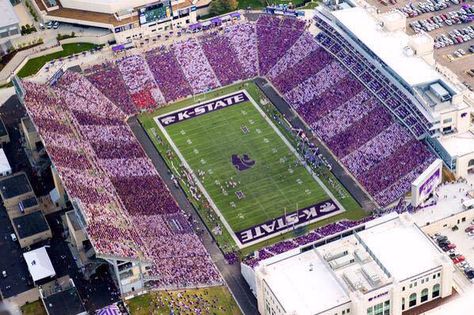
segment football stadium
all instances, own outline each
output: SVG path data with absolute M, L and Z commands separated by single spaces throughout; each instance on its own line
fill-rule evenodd
M 289 229 L 293 226 L 340 213 L 344 210 L 342 206 L 318 178 L 300 155 L 246 91 L 239 91 L 213 100 L 181 109 L 155 118 L 156 123 L 183 163 L 188 168 L 191 180 L 199 188 L 192 192 L 195 199 L 201 199 L 200 194 L 204 195 L 231 234 L 236 233 L 236 244 L 242 245 L 251 243 Z
M 80 73 L 64 70 L 46 83 L 14 79 L 15 87 L 43 142 L 85 236 L 89 240 L 97 259 L 103 259 L 113 266 L 122 294 L 148 289 L 170 289 L 220 285 L 223 278 L 195 226 L 194 214 L 198 214 L 230 265 L 242 261 L 244 268 L 255 268 L 264 260 L 292 250 L 304 251 L 321 242 L 327 243 L 365 229 L 365 224 L 385 212 L 406 212 L 419 206 L 434 193 L 434 182 L 441 181 L 441 166 L 456 174 L 474 170 L 467 155 L 457 155 L 455 146 L 447 147 L 448 135 L 467 132 L 465 92 L 421 58 L 424 43 L 396 34 L 390 54 L 382 55 L 378 49 L 389 36 L 381 33 L 379 19 L 384 21 L 387 34 L 398 30 L 393 16 L 367 17 L 367 23 L 356 23 L 366 10 L 357 6 L 342 8 L 328 4 L 306 19 L 262 13 L 252 19 L 239 14 L 226 22 L 217 21 L 209 26 L 194 25 L 169 42 L 116 53 L 109 59 L 82 68 Z M 405 52 L 410 44 L 417 49 L 418 55 Z M 416 72 L 408 74 L 407 66 Z M 456 110 L 446 110 L 447 104 Z

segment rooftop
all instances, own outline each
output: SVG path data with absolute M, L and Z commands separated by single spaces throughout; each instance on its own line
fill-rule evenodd
M 29 214 L 15 218 L 13 219 L 13 223 L 16 230 L 20 239 L 26 238 L 45 231 L 49 230 L 49 226 L 44 216 L 41 211 L 36 211 Z
M 0 20 L 0 27 L 4 27 L 16 24 L 19 24 L 19 19 L 16 14 L 11 3 L 10 4 L 10 0 L 0 0 L 0 12 L 2 12 L 2 17 Z
M 400 217 L 362 231 L 358 234 L 373 254 L 396 280 L 401 281 L 442 265 L 442 254 L 429 239 L 411 220 L 408 216 L 402 215 Z
M 74 231 L 78 231 L 82 229 L 82 228 L 74 211 L 74 210 L 67 212 L 66 214 L 71 223 L 73 227 Z
M 21 119 L 21 123 L 22 122 L 26 129 L 29 133 L 36 132 L 36 129 L 33 124 L 30 117 L 25 117 Z
M 440 79 L 440 74 L 436 72 L 434 68 L 420 57 L 408 54 L 406 51 L 410 38 L 406 33 L 400 30 L 399 31 L 389 32 L 382 30 L 376 18 L 369 13 L 366 9 L 359 7 L 355 7 L 342 10 L 333 11 L 333 15 L 348 29 L 411 86 L 434 81 Z
M 75 315 L 80 314 L 86 312 L 85 308 L 82 302 L 78 292 L 74 286 L 69 289 L 56 293 L 44 298 L 44 302 L 50 315 Z
M 342 285 L 331 271 L 326 261 L 319 256 L 316 250 L 311 250 L 276 262 L 264 267 L 265 279 L 274 294 L 281 304 L 287 314 L 297 314 L 301 315 L 310 314 L 317 314 L 331 308 L 335 305 L 343 304 L 350 301 L 349 297 Z
M 474 133 L 470 131 L 458 134 L 450 136 L 443 137 L 438 140 L 448 153 L 453 157 L 460 157 L 470 153 L 474 152 Z
M 21 201 L 22 206 L 25 208 L 30 208 L 35 206 L 38 205 L 38 202 L 35 196 L 31 196 L 33 197 L 30 197 Z
M 134 15 L 128 18 L 121 20 L 116 19 L 116 17 L 112 14 L 103 13 L 90 11 L 73 9 L 61 7 L 60 5 L 59 9 L 53 11 L 47 12 L 47 15 L 53 18 L 63 18 L 72 19 L 80 21 L 87 25 L 87 22 L 98 23 L 113 25 L 114 27 L 127 24 L 138 22 L 138 15 Z M 35 0 L 38 4 L 42 0 Z
M 3 199 L 8 199 L 25 194 L 29 192 L 33 192 L 32 188 L 27 177 L 25 173 L 18 173 L 0 180 L 0 193 Z
M 10 173 L 11 173 L 11 167 L 8 160 L 6 156 L 3 148 L 0 148 L 0 172 L 3 173 L 7 171 Z
M 317 250 L 321 255 L 329 264 L 331 268 L 337 275 L 347 285 L 350 290 L 354 292 L 358 291 L 364 294 L 369 291 L 385 286 L 391 282 L 388 276 L 377 264 L 373 258 L 360 243 L 358 239 L 353 234 L 338 241 L 332 242 L 318 248 Z
M 29 270 L 34 282 L 47 278 L 55 276 L 56 274 L 49 257 L 45 246 L 25 253 L 23 255 Z

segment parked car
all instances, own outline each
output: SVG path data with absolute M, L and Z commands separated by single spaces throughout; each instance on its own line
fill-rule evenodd
M 456 257 L 452 258 L 452 260 L 454 264 L 458 264 L 464 261 L 465 259 L 465 257 L 461 255 L 457 255 L 459 256 L 454 256 Z
M 471 268 L 464 271 L 465 275 L 469 278 L 467 279 L 474 279 L 474 269 Z
M 4 279 L 5 278 L 7 277 L 7 273 L 4 269 L 4 271 L 2 271 L 2 275 Z
M 474 231 L 474 225 L 470 225 L 472 226 L 467 227 L 465 230 L 466 233 Z

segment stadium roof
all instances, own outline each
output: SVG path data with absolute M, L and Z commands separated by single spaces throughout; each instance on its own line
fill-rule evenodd
M 453 157 L 460 157 L 465 155 L 474 152 L 474 133 L 470 131 L 464 133 L 458 134 L 452 136 L 440 138 L 438 140 L 448 153 Z
M 0 12 L 2 12 L 2 17 L 0 20 L 0 27 L 10 26 L 11 25 L 18 24 L 19 20 L 14 10 L 12 5 L 9 0 L 0 0 Z
M 389 32 L 385 31 L 380 28 L 379 23 L 366 9 L 359 7 L 355 7 L 347 9 L 334 11 L 333 14 L 339 21 L 357 37 L 382 60 L 410 85 L 412 86 L 435 81 L 440 79 L 440 74 L 436 72 L 434 68 L 420 57 L 407 54 L 405 50 L 408 44 L 410 38 L 404 31 Z
M 42 247 L 25 253 L 23 255 L 28 267 L 30 273 L 34 282 L 50 277 L 52 277 L 56 275 L 55 271 L 53 267 L 50 259 L 46 250 L 46 247 Z
M 401 216 L 384 223 L 359 232 L 360 237 L 374 255 L 396 280 L 401 281 L 435 268 L 442 265 L 441 258 L 442 254 L 422 231 L 410 220 L 405 216 Z
M 265 266 L 262 272 L 266 274 L 265 280 L 278 300 L 281 304 L 287 314 L 297 314 L 301 315 L 310 314 L 318 314 L 338 305 L 346 303 L 350 301 L 349 296 L 325 261 L 317 254 L 315 250 L 311 250 L 292 257 L 281 260 L 269 265 Z

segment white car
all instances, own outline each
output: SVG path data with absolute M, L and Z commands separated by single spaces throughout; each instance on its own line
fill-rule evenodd
M 7 273 L 4 269 L 4 271 L 2 271 L 2 275 L 4 279 L 5 278 L 7 277 Z
M 17 238 L 15 234 L 13 233 L 12 232 L 10 236 L 13 242 L 16 242 L 17 240 Z

